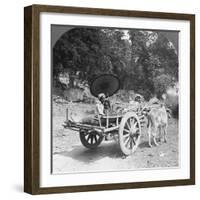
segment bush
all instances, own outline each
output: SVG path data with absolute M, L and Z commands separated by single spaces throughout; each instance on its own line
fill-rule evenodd
M 123 89 L 120 90 L 115 94 L 109 98 L 111 101 L 118 102 L 129 102 L 130 99 L 134 99 L 135 94 L 133 90 L 121 90 Z
M 170 76 L 168 75 L 163 74 L 155 78 L 154 83 L 154 87 L 155 93 L 159 99 L 162 95 L 162 94 L 166 93 L 167 88 L 168 88 L 172 81 Z
M 166 101 L 166 105 L 171 111 L 172 117 L 177 118 L 178 118 L 179 114 L 179 100 L 178 96 L 169 96 L 168 94 Z

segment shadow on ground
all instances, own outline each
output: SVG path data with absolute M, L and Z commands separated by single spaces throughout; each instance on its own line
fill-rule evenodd
M 150 148 L 149 145 L 148 141 L 144 141 L 143 143 L 142 141 L 138 147 L 139 148 L 143 149 L 144 148 Z
M 120 149 L 119 144 L 113 141 L 114 142 L 105 142 L 95 149 L 88 149 L 81 145 L 74 145 L 72 150 L 65 151 L 53 154 L 61 155 L 63 156 L 72 158 L 85 163 L 89 163 L 94 162 L 101 159 L 105 157 L 114 158 L 123 158 L 123 154 L 122 154 Z

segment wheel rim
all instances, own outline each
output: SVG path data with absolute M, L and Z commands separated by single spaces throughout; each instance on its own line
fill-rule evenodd
M 126 148 L 132 150 L 135 145 L 137 144 L 140 134 L 140 129 L 138 121 L 133 117 L 130 117 L 125 123 L 123 132 L 124 144 Z
M 85 138 L 88 143 L 88 144 L 93 145 L 97 143 L 100 137 L 98 133 L 94 131 L 90 133 L 88 132 L 84 133 Z
M 122 151 L 125 155 L 129 155 L 134 152 L 139 144 L 141 133 L 141 129 L 140 122 L 136 114 L 134 113 L 126 113 L 121 122 L 119 132 L 119 138 L 120 146 Z
M 95 131 L 91 131 L 81 130 L 80 133 L 80 138 L 83 145 L 88 148 L 94 148 L 98 146 L 102 141 L 103 140 L 103 136 L 99 133 Z

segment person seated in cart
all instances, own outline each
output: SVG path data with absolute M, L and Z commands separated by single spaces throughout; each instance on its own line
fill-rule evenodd
M 135 98 L 134 99 L 133 101 L 132 98 L 129 98 L 129 103 L 130 105 L 135 107 L 137 112 L 141 112 L 143 107 L 143 100 L 142 102 L 143 98 L 140 94 L 136 94 Z
M 111 109 L 111 105 L 109 100 L 104 93 L 100 93 L 98 96 L 98 100 L 96 106 L 98 114 L 103 115 L 108 115 L 110 113 Z
M 139 94 L 138 93 L 135 97 L 135 101 L 137 104 L 137 111 L 140 112 L 141 112 L 143 108 L 142 103 L 142 99 L 143 97 Z
M 110 97 L 118 91 L 120 87 L 120 81 L 118 77 L 112 74 L 102 74 L 95 76 L 95 77 L 90 83 L 90 91 L 92 95 L 98 99 L 96 105 L 97 109 L 97 113 L 103 116 L 104 115 L 112 115 L 112 110 L 111 104 L 109 98 Z
M 105 119 L 101 119 L 103 125 L 106 117 L 107 116 L 112 114 L 111 104 L 108 98 L 110 96 L 111 96 L 118 91 L 120 86 L 120 82 L 118 78 L 115 76 L 111 74 L 104 74 L 96 77 L 95 78 L 90 84 L 90 91 L 93 96 L 97 98 L 96 109 L 97 113 L 92 114 L 84 113 L 72 113 L 70 117 L 71 121 L 82 123 L 90 124 L 99 125 L 99 121 L 100 117 Z

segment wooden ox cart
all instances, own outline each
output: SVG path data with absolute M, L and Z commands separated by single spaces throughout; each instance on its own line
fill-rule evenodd
M 93 149 L 100 145 L 103 140 L 108 136 L 116 137 L 119 142 L 120 148 L 124 155 L 129 155 L 133 153 L 137 148 L 140 142 L 141 134 L 141 127 L 144 122 L 144 116 L 142 112 L 139 112 L 137 107 L 131 107 L 128 109 L 120 109 L 119 113 L 104 115 L 98 115 L 94 116 L 95 124 L 80 123 L 74 122 L 68 119 L 69 111 L 67 108 L 66 115 L 66 120 L 63 127 L 78 131 L 80 135 L 80 139 L 82 144 L 89 149 Z M 99 77 L 93 81 L 90 88 L 93 95 L 96 96 L 100 93 L 104 93 L 108 96 L 110 96 L 116 92 L 119 88 L 120 84 L 118 78 L 112 75 L 105 75 Z

